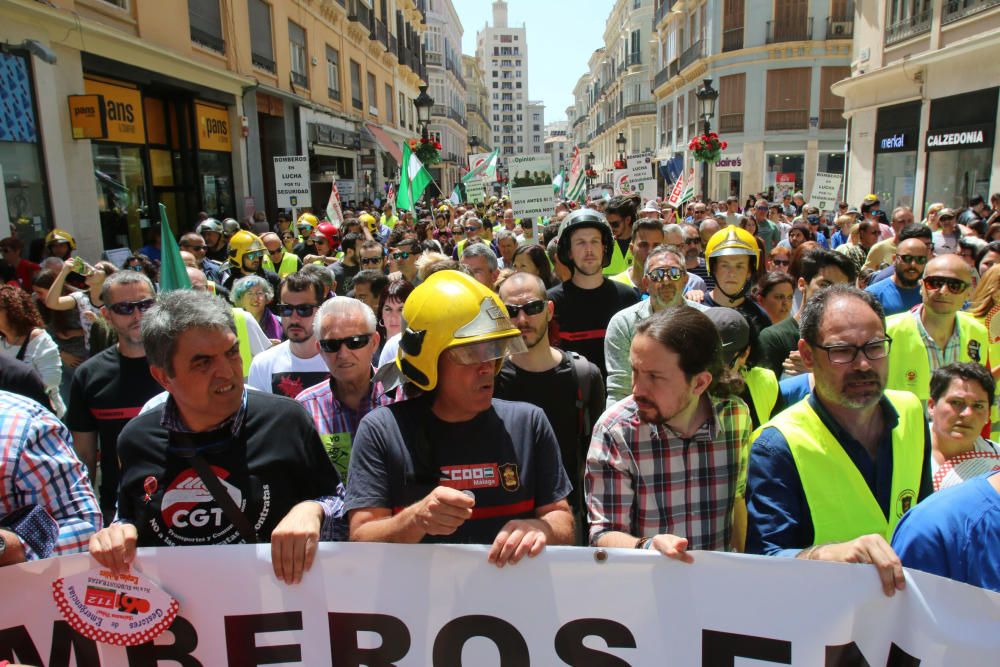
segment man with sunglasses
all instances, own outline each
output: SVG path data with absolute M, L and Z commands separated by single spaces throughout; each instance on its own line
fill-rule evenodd
M 281 279 L 299 270 L 302 264 L 301 259 L 293 253 L 286 250 L 279 235 L 272 232 L 266 232 L 259 237 L 267 251 L 263 265 L 265 269 L 276 272 Z
M 762 199 L 755 202 L 753 213 L 754 219 L 757 225 L 757 236 L 763 240 L 765 245 L 765 254 L 770 254 L 772 250 L 782 239 L 782 231 L 777 224 L 770 220 L 768 216 L 769 210 L 768 202 Z
M 639 298 L 643 294 L 642 283 L 645 263 L 651 249 L 663 243 L 665 238 L 664 225 L 658 220 L 640 219 L 633 225 L 632 240 L 628 248 L 628 254 L 632 256 L 632 265 L 622 272 L 611 277 L 611 279 L 631 287 Z
M 870 294 L 842 284 L 819 291 L 803 305 L 798 350 L 805 365 L 813 374 L 815 388 L 808 397 L 783 411 L 761 427 L 749 453 L 746 492 L 748 515 L 747 553 L 875 565 L 887 596 L 904 587 L 902 565 L 889 544 L 895 526 L 906 511 L 932 493 L 930 470 L 930 437 L 920 402 L 910 392 L 885 389 L 893 363 L 888 356 L 897 343 L 888 336 L 880 303 Z
M 636 220 L 639 200 L 637 196 L 618 195 L 610 199 L 605 208 L 605 216 L 612 230 L 614 238 L 614 243 L 612 247 L 611 262 L 603 271 L 606 276 L 613 277 L 627 271 L 633 263 L 633 257 L 630 246 L 633 240 L 633 226 Z
M 142 272 L 120 271 L 106 278 L 101 288 L 102 314 L 117 334 L 117 344 L 88 359 L 76 369 L 71 384 L 69 401 L 64 421 L 72 433 L 74 447 L 80 459 L 87 467 L 91 483 L 99 492 L 100 506 L 106 524 L 115 516 L 119 476 L 118 437 L 128 421 L 139 413 L 145 402 L 161 392 L 161 388 L 150 373 L 140 329 L 143 316 L 156 303 L 153 285 Z M 99 487 L 94 483 L 98 474 L 98 459 L 102 481 Z
M 406 280 L 415 286 L 420 282 L 417 273 L 416 262 L 420 255 L 419 244 L 416 238 L 402 231 L 393 233 L 388 240 L 388 258 L 390 278 L 393 278 L 392 274 L 399 274 L 398 277 Z
M 287 339 L 283 342 L 255 356 L 251 364 L 247 384 L 258 390 L 294 398 L 306 388 L 325 380 L 329 376 L 327 366 L 317 348 L 314 331 L 314 314 L 326 296 L 326 287 L 320 279 L 310 272 L 302 271 L 290 275 L 283 280 L 278 291 L 279 297 L 275 310 L 281 318 L 282 329 Z
M 205 273 L 207 279 L 217 284 L 221 284 L 222 265 L 208 258 L 207 253 L 209 248 L 205 240 L 199 233 L 194 232 L 190 232 L 181 236 L 179 240 L 179 249 L 190 253 L 194 256 L 197 265 L 196 267 Z
M 894 261 L 894 273 L 891 278 L 874 284 L 866 289 L 880 301 L 887 316 L 905 312 L 921 303 L 922 298 L 920 284 L 924 269 L 931 256 L 930 250 L 924 242 L 917 238 L 908 238 L 897 246 Z
M 384 272 L 385 266 L 385 250 L 380 242 L 373 240 L 367 240 L 362 243 L 359 250 L 359 264 L 361 270 L 374 270 Z
M 276 294 L 281 281 L 277 274 L 264 268 L 263 261 L 268 251 L 259 238 L 251 232 L 244 230 L 240 230 L 231 237 L 229 243 L 229 264 L 224 273 L 222 284 L 226 289 L 231 291 L 236 280 L 251 275 L 256 275 L 268 281 Z
M 645 260 L 641 287 L 650 297 L 620 311 L 610 319 L 604 341 L 605 361 L 607 369 L 607 408 L 631 393 L 632 385 L 632 367 L 629 355 L 637 324 L 655 313 L 677 305 L 685 304 L 700 311 L 707 310 L 707 306 L 682 298 L 688 276 L 681 250 L 675 246 L 660 245 L 654 248 Z
M 362 418 L 376 407 L 390 404 L 403 396 L 400 390 L 387 391 L 382 382 L 373 381 L 375 371 L 372 362 L 380 342 L 373 310 L 357 299 L 337 296 L 323 303 L 315 317 L 316 345 L 330 373 L 329 379 L 306 389 L 296 396 L 296 401 L 303 405 L 312 417 L 328 454 L 342 479 L 346 479 L 352 443 Z
M 894 341 L 889 359 L 889 375 L 887 387 L 891 389 L 910 391 L 926 404 L 929 397 L 931 372 L 953 362 L 973 362 L 988 366 L 989 335 L 984 325 L 969 313 L 960 312 L 971 291 L 972 269 L 957 255 L 949 253 L 934 258 L 926 264 L 920 290 L 922 301 L 921 305 L 913 310 L 892 316 L 887 321 L 887 333 Z

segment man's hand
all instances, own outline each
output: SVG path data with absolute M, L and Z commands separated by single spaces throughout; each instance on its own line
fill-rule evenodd
M 115 523 L 99 531 L 92 536 L 89 543 L 89 552 L 99 564 L 111 570 L 116 574 L 125 574 L 134 560 L 136 552 L 137 530 L 134 525 L 126 523 Z
M 704 292 L 700 290 L 690 290 L 683 294 L 684 298 L 690 301 L 698 303 L 702 303 L 704 299 Z
M 670 558 L 688 563 L 693 563 L 694 559 L 686 550 L 689 544 L 688 539 L 671 534 L 660 534 L 653 537 L 651 541 L 652 546 L 651 548 Z
M 271 536 L 272 565 L 276 578 L 287 584 L 296 584 L 301 581 L 303 573 L 309 570 L 313 563 L 318 544 L 323 517 L 323 511 L 320 504 L 312 501 L 304 501 L 294 506 L 273 530 Z
M 786 375 L 791 376 L 795 376 L 809 372 L 801 360 L 800 353 L 797 351 L 792 351 L 787 359 L 783 363 L 783 370 Z
M 396 282 L 403 279 L 403 275 L 401 271 L 394 271 L 389 273 L 387 277 L 389 283 Z
M 448 487 L 438 486 L 431 491 L 427 496 L 418 503 L 414 513 L 414 522 L 423 532 L 429 535 L 450 535 L 472 516 L 472 509 L 475 505 L 475 499 L 459 490 Z
M 0 530 L 0 535 L 4 539 L 5 547 L 2 557 L 0 557 L 0 566 L 6 566 L 25 562 L 27 560 L 23 543 L 17 534 L 7 530 Z
M 515 564 L 521 560 L 525 555 L 532 557 L 537 556 L 547 544 L 548 536 L 544 529 L 545 523 L 539 520 L 522 520 L 508 521 L 495 538 L 488 555 L 488 561 L 500 567 L 508 563 Z
M 884 593 L 890 597 L 898 590 L 904 590 L 905 582 L 901 561 L 888 542 L 880 534 L 869 534 L 847 542 L 824 545 L 802 551 L 801 557 L 808 559 L 852 563 L 863 563 L 875 565 L 881 578 Z

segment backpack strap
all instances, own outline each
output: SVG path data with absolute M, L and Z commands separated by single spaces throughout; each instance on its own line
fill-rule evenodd
M 589 407 L 590 381 L 589 361 L 577 352 L 565 352 L 570 356 L 577 392 L 575 403 L 578 411 L 578 427 L 581 437 L 589 438 L 589 433 L 592 428 L 592 422 Z

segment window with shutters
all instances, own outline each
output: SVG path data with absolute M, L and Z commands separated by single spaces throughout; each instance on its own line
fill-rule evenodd
M 673 136 L 674 119 L 673 118 L 673 102 L 667 102 L 664 109 L 664 129 L 665 137 L 662 143 L 665 145 L 672 145 L 674 141 Z
M 718 102 L 719 124 L 719 132 L 744 132 L 745 84 L 746 77 L 745 73 L 733 74 L 735 75 L 724 76 L 719 79 L 719 98 Z
M 367 80 L 368 106 L 368 112 L 373 115 L 378 115 L 377 92 L 377 81 L 375 75 L 371 73 L 367 73 Z
M 326 47 L 327 74 L 328 78 L 328 97 L 333 100 L 337 101 L 341 100 L 340 68 L 339 63 L 339 52 L 328 45 Z
M 225 53 L 225 42 L 223 36 L 219 0 L 188 0 L 188 10 L 190 26 L 190 35 L 191 41 L 221 53 Z
M 695 136 L 699 129 L 697 126 L 698 116 L 698 102 L 694 89 L 688 91 L 688 127 L 687 134 L 688 140 Z
M 767 71 L 767 87 L 765 129 L 769 131 L 776 130 L 808 130 L 811 77 L 811 68 L 787 68 Z
M 276 72 L 272 40 L 271 19 L 271 7 L 262 0 L 248 0 L 248 10 L 251 45 L 251 58 L 253 66 L 272 73 Z
M 745 0 L 724 0 L 723 9 L 723 51 L 728 51 L 743 49 L 744 29 L 744 10 Z
M 351 90 L 352 100 L 352 105 L 355 109 L 362 110 L 363 106 L 361 85 L 361 69 L 360 64 L 351 59 L 350 64 Z
M 766 41 L 770 43 L 776 43 L 792 41 L 808 40 L 812 38 L 811 25 L 812 18 L 808 16 L 809 6 L 808 0 L 775 0 L 774 9 L 774 20 L 768 22 Z
M 831 87 L 835 82 L 850 77 L 850 66 L 839 66 L 835 67 L 821 67 L 820 100 L 820 107 L 819 128 L 824 129 L 846 128 L 846 120 L 843 116 L 844 104 L 844 98 L 833 93 Z
M 676 127 L 677 131 L 677 136 L 676 141 L 681 142 L 682 138 L 681 134 L 684 129 L 684 98 L 682 94 L 676 99 L 677 119 L 677 123 Z
M 395 121 L 393 108 L 393 90 L 390 84 L 384 84 L 385 94 L 385 105 L 387 120 L 392 125 Z
M 288 27 L 290 50 L 291 77 L 294 85 L 309 88 L 308 71 L 308 64 L 306 34 L 304 28 L 289 20 Z

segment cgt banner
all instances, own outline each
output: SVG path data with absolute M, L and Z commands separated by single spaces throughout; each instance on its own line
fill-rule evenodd
M 872 566 L 695 552 L 693 564 L 682 564 L 647 551 L 551 547 L 538 557 L 501 569 L 488 564 L 484 547 L 354 544 L 324 544 L 301 584 L 290 587 L 274 579 L 268 545 L 141 549 L 133 569 L 162 587 L 180 606 L 172 626 L 150 643 L 124 647 L 92 642 L 72 630 L 53 603 L 53 582 L 79 576 L 96 565 L 87 554 L 0 568 L 0 659 L 48 667 L 145 666 L 176 664 L 186 667 L 248 666 L 278 663 L 345 667 L 384 666 L 661 665 L 684 666 L 748 664 L 914 666 L 995 664 L 1000 647 L 1000 595 L 917 572 L 907 572 L 907 589 L 885 598 Z

